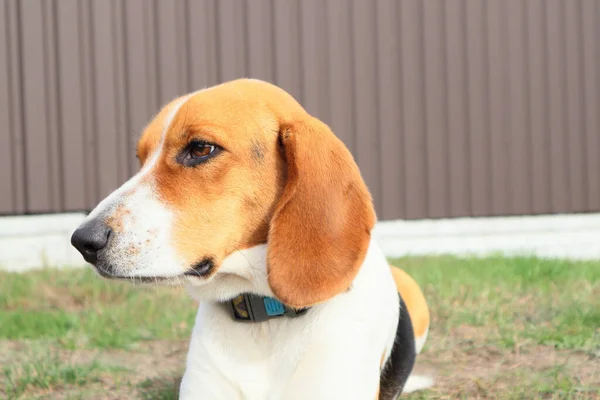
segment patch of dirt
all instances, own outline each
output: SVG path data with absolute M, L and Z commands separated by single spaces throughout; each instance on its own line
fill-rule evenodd
M 417 393 L 414 398 L 451 399 L 457 398 L 476 399 L 496 399 L 515 398 L 524 399 L 557 398 L 600 399 L 600 358 L 574 351 L 561 351 L 549 346 L 525 344 L 509 349 L 486 345 L 486 328 L 462 326 L 452 330 L 450 335 L 444 335 L 432 330 L 426 351 L 418 356 L 415 373 L 434 377 L 436 385 L 426 393 Z M 97 360 L 101 365 L 116 367 L 120 369 L 101 373 L 98 380 L 81 387 L 56 387 L 49 391 L 32 387 L 27 393 L 27 398 L 65 399 L 79 396 L 86 399 L 159 398 L 176 398 L 176 393 L 185 365 L 185 359 L 189 342 L 185 341 L 154 341 L 142 342 L 133 350 L 69 350 L 49 347 L 48 351 L 59 355 L 60 359 L 71 363 L 85 365 Z M 0 365 L 9 365 L 27 361 L 29 344 L 25 341 L 0 341 Z M 560 387 L 560 380 L 575 382 L 575 387 L 599 389 L 594 392 L 582 392 L 567 396 L 552 392 L 553 388 Z M 551 389 L 544 393 L 545 388 Z
M 96 362 L 103 367 L 108 367 L 108 371 L 102 371 L 97 378 L 83 387 L 58 387 L 47 389 L 32 387 L 28 388 L 26 398 L 40 398 L 63 399 L 77 397 L 82 394 L 85 399 L 103 399 L 148 398 L 142 394 L 162 389 L 173 391 L 177 389 L 184 370 L 189 341 L 155 341 L 141 342 L 132 350 L 90 350 L 84 349 L 70 350 L 49 346 L 46 350 L 38 344 L 34 347 L 26 341 L 13 341 L 1 340 L 0 345 L 0 365 L 4 366 L 17 365 L 35 360 L 46 355 L 57 356 L 64 364 L 87 365 Z M 3 378 L 0 373 L 0 397 L 2 397 Z
M 468 326 L 462 326 L 452 331 L 452 335 L 439 341 L 440 336 L 433 331 L 426 351 L 418 356 L 414 373 L 434 377 L 435 385 L 430 391 L 434 398 L 505 399 L 501 394 L 507 392 L 515 393 L 515 387 L 519 387 L 526 391 L 527 387 L 534 388 L 543 388 L 544 380 L 552 384 L 548 387 L 556 386 L 557 381 L 564 380 L 575 383 L 575 387 L 594 388 L 594 392 L 581 391 L 581 399 L 600 399 L 600 359 L 583 352 L 558 350 L 551 346 L 531 345 L 516 346 L 512 349 L 501 348 L 491 345 L 483 345 L 486 329 Z M 529 397 L 524 393 L 522 398 L 545 398 L 547 397 Z M 551 392 L 549 398 L 555 398 Z
M 39 284 L 36 288 L 37 293 L 43 301 L 42 305 L 36 301 L 31 301 L 31 299 L 23 298 L 17 299 L 16 303 L 3 307 L 3 310 L 8 311 L 12 311 L 19 310 L 23 311 L 28 310 L 53 309 L 61 310 L 67 312 L 78 312 L 83 310 L 87 307 L 82 300 L 77 298 L 72 295 L 72 292 L 57 287 L 50 284 Z
M 40 285 L 39 290 L 43 293 L 43 297 L 48 307 L 69 312 L 73 312 L 80 311 L 84 308 L 85 304 L 83 304 L 75 298 L 68 292 L 54 286 L 48 285 Z
M 133 352 L 121 350 L 112 350 L 101 354 L 99 360 L 105 364 L 120 366 L 132 370 L 138 376 L 137 381 L 141 382 L 148 379 L 154 379 L 163 376 L 168 376 L 174 373 L 183 371 L 189 343 L 188 341 L 165 341 L 154 341 L 144 342 Z

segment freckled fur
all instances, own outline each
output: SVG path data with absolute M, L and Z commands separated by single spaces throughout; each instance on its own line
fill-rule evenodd
M 107 219 L 107 223 L 115 233 L 119 233 L 123 232 L 123 220 L 131 213 L 123 204 L 119 204 L 111 215 Z

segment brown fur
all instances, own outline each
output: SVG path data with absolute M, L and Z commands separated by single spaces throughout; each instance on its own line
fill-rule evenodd
M 260 81 L 242 79 L 216 86 L 192 95 L 177 112 L 166 133 L 160 157 L 149 178 L 155 186 L 161 198 L 176 215 L 172 236 L 179 255 L 191 266 L 209 254 L 215 258 L 216 269 L 222 260 L 235 251 L 268 241 L 268 280 L 276 296 L 292 307 L 303 307 L 324 301 L 349 288 L 365 256 L 375 218 L 370 194 L 350 153 L 325 124 L 309 115 L 289 94 L 277 87 Z M 206 163 L 193 168 L 182 166 L 176 160 L 177 154 L 194 138 L 221 146 L 224 151 Z M 143 165 L 159 145 L 166 118 L 177 99 L 163 108 L 145 130 L 138 144 L 138 157 Z
M 412 322 L 414 331 L 417 338 L 421 337 L 429 326 L 430 318 L 428 306 L 424 296 L 419 286 L 414 279 L 403 270 L 394 266 L 390 266 L 397 289 L 405 302 L 409 314 Z
M 281 137 L 287 163 L 287 184 L 279 202 L 271 223 L 269 238 L 269 284 L 278 297 L 291 306 L 302 307 L 324 301 L 348 288 L 356 275 L 368 248 L 371 230 L 375 222 L 375 215 L 369 193 L 350 153 L 339 139 L 322 122 L 310 117 L 281 127 Z

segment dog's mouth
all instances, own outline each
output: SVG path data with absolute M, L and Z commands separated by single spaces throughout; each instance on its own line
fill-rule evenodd
M 126 280 L 131 281 L 137 283 L 158 283 L 175 281 L 179 278 L 185 276 L 182 274 L 178 276 L 154 276 L 132 275 L 122 275 L 115 272 L 111 267 L 102 264 L 98 264 L 93 266 L 97 273 L 104 278 L 114 280 Z
M 212 272 L 214 268 L 214 260 L 211 258 L 204 258 L 199 262 L 190 267 L 191 268 L 181 274 L 177 275 L 162 276 L 158 275 L 146 276 L 148 275 L 125 275 L 118 273 L 114 267 L 108 264 L 99 262 L 92 264 L 99 275 L 106 279 L 119 280 L 128 280 L 137 283 L 181 283 L 181 280 L 192 278 L 200 279 L 208 277 Z

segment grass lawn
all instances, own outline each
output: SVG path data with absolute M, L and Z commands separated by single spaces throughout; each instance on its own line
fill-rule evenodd
M 512 258 L 460 259 L 448 257 L 394 259 L 394 264 L 403 267 L 423 286 L 431 308 L 432 324 L 427 345 L 417 361 L 417 371 L 435 376 L 436 386 L 430 390 L 404 397 L 411 399 L 483 398 L 490 399 L 600 399 L 600 262 L 545 261 L 533 258 Z M 22 274 L 0 272 L 0 398 L 21 399 L 118 399 L 129 398 L 152 399 L 175 399 L 195 313 L 195 304 L 181 288 L 162 288 L 101 280 L 90 270 L 48 270 Z

